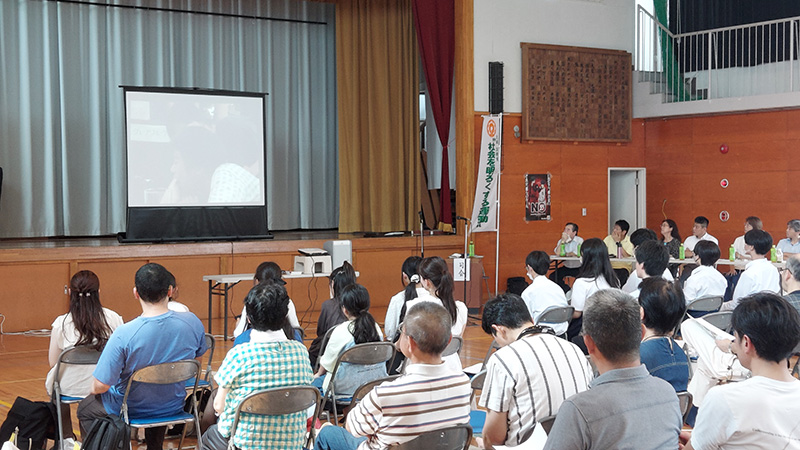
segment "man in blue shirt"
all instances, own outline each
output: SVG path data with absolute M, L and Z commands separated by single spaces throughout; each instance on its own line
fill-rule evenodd
M 129 378 L 136 370 L 152 365 L 200 357 L 206 352 L 203 323 L 191 312 L 176 312 L 168 310 L 168 300 L 174 288 L 170 283 L 169 272 L 160 264 L 150 263 L 140 267 L 135 276 L 134 297 L 141 303 L 142 315 L 116 329 L 109 339 L 103 351 L 93 374 L 92 394 L 81 402 L 78 409 L 81 435 L 85 436 L 95 419 L 110 414 L 118 415 Z M 186 392 L 183 382 L 169 385 L 133 384 L 128 399 L 129 417 L 134 418 L 167 416 L 180 411 L 183 407 Z M 148 450 L 161 450 L 166 427 L 146 429 L 145 435 Z

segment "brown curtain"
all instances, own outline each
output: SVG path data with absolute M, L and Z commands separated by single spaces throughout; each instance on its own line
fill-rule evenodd
M 369 231 L 382 232 L 415 229 L 420 205 L 419 111 L 418 54 L 410 0 L 339 0 L 336 7 L 336 35 L 339 138 L 339 187 L 340 199 L 339 232 Z

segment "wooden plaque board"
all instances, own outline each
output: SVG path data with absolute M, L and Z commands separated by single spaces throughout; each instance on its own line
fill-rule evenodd
M 632 77 L 631 54 L 625 51 L 589 48 L 522 43 L 522 140 L 552 140 L 626 142 L 631 141 L 632 97 Z

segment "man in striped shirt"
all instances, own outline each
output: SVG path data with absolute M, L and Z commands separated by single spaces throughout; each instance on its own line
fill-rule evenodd
M 443 306 L 431 302 L 421 302 L 411 308 L 406 315 L 397 346 L 410 362 L 403 376 L 374 388 L 347 416 L 346 429 L 330 426 L 322 428 L 317 438 L 315 450 L 377 450 L 412 440 L 422 433 L 469 422 L 471 388 L 469 380 L 463 373 L 447 368 L 442 359 L 441 354 L 451 339 L 451 318 Z
M 479 404 L 488 410 L 483 430 L 483 440 L 478 443 L 484 448 L 489 449 L 498 444 L 517 446 L 524 442 L 532 433 L 537 421 L 554 414 L 566 398 L 586 390 L 593 376 L 591 368 L 584 354 L 575 344 L 555 336 L 551 329 L 534 326 L 529 312 L 523 300 L 517 294 L 503 294 L 487 302 L 483 309 L 482 328 L 487 334 L 491 334 L 501 348 L 491 356 L 486 366 L 486 376 Z

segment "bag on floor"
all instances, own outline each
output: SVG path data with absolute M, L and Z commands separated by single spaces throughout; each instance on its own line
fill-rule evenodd
M 56 413 L 55 406 L 50 402 L 35 402 L 21 397 L 17 397 L 0 429 L 0 442 L 7 442 L 18 428 L 17 440 L 20 450 L 38 449 L 44 449 L 47 439 L 55 439 L 56 431 Z
M 130 426 L 119 416 L 110 414 L 104 417 L 96 418 L 83 441 L 81 448 L 83 450 L 125 450 L 129 449 L 131 436 Z

